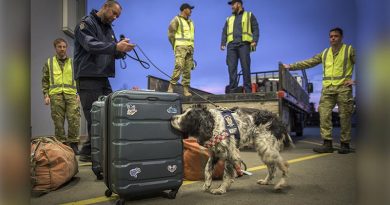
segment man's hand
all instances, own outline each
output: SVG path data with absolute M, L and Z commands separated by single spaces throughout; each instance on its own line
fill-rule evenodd
M 249 45 L 252 47 L 256 47 L 257 45 L 257 43 L 255 42 L 253 42 Z
M 80 97 L 81 96 L 77 95 L 76 99 L 79 104 L 80 101 Z
M 355 81 L 353 80 L 346 80 L 344 83 L 345 86 L 350 86 L 355 85 Z
M 283 68 L 288 69 L 292 68 L 291 67 L 290 64 L 282 64 Z
M 223 51 L 224 51 L 226 47 L 226 46 L 223 45 L 219 48 Z
M 44 99 L 44 103 L 45 105 L 49 105 L 50 103 L 50 97 L 46 95 Z
M 116 50 L 122 52 L 128 52 L 132 50 L 133 50 L 136 45 L 131 43 L 129 43 L 129 39 L 126 38 L 122 40 L 116 44 Z

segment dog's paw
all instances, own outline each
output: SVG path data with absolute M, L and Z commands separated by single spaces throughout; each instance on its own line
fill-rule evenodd
M 261 179 L 257 181 L 257 184 L 264 185 L 268 185 L 272 183 L 268 180 L 262 179 Z
M 274 190 L 279 191 L 280 191 L 289 185 L 286 184 L 288 183 L 283 182 L 279 182 L 279 183 L 275 185 Z
M 208 192 L 210 189 L 210 185 L 208 185 L 205 183 L 204 185 L 203 183 L 202 189 L 203 191 Z
M 221 195 L 227 192 L 226 191 L 226 190 L 219 188 L 215 189 L 211 189 L 210 192 L 211 193 L 215 195 Z

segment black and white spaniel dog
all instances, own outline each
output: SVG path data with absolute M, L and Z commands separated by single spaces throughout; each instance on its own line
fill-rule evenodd
M 257 181 L 258 184 L 265 185 L 271 184 L 276 172 L 276 167 L 282 171 L 282 179 L 275 185 L 274 189 L 279 190 L 287 185 L 286 181 L 288 170 L 288 163 L 284 161 L 279 152 L 285 147 L 290 146 L 294 146 L 285 126 L 277 117 L 276 115 L 268 111 L 248 108 L 232 108 L 230 116 L 234 118 L 235 123 L 232 123 L 230 119 L 222 114 L 223 111 L 218 109 L 210 109 L 202 105 L 195 105 L 185 110 L 183 114 L 173 116 L 171 123 L 174 128 L 190 136 L 197 138 L 199 143 L 209 149 L 212 153 L 205 167 L 205 182 L 203 186 L 203 190 L 215 194 L 224 194 L 234 181 L 235 175 L 235 165 L 241 162 L 238 147 L 251 143 L 255 145 L 258 154 L 266 165 L 268 169 L 268 173 L 266 177 Z M 222 184 L 217 189 L 211 189 L 213 164 L 216 158 L 226 160 Z M 238 128 L 239 137 L 231 132 L 235 127 Z M 234 124 L 233 129 L 229 130 L 227 124 Z

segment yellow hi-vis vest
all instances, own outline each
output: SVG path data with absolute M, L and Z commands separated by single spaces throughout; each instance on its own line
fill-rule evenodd
M 47 62 L 49 67 L 50 79 L 49 95 L 64 93 L 67 94 L 72 94 L 76 95 L 77 92 L 76 85 L 75 81 L 73 77 L 72 60 L 69 58 L 66 60 L 62 70 L 59 64 L 56 56 L 53 57 L 48 59 Z
M 252 42 L 253 40 L 252 30 L 251 23 L 251 12 L 248 12 L 244 11 L 242 17 L 242 23 L 241 21 L 242 29 L 242 41 Z M 227 43 L 229 43 L 233 41 L 234 37 L 233 38 L 234 22 L 236 17 L 237 16 L 233 15 L 227 18 Z
M 194 47 L 194 26 L 193 22 L 189 19 L 188 21 L 179 16 L 176 16 L 177 19 L 179 23 L 178 28 L 175 34 L 175 39 L 174 48 L 177 46 L 190 46 Z
M 322 54 L 323 70 L 324 68 L 323 75 L 323 86 L 335 85 L 339 85 L 343 84 L 347 80 L 352 79 L 353 67 L 350 57 L 352 47 L 345 44 L 343 44 L 340 50 L 338 55 L 334 58 L 333 52 L 331 47 L 324 50 Z

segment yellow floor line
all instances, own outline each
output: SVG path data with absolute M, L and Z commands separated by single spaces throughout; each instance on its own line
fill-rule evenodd
M 108 198 L 109 197 L 101 196 L 103 197 L 98 197 L 90 199 L 78 201 L 77 202 L 73 202 L 62 204 L 63 205 L 81 205 L 94 204 L 107 201 L 118 199 L 117 195 L 115 194 L 112 195 L 112 196 Z
M 313 142 L 311 141 L 301 140 L 298 142 L 308 143 L 306 144 L 320 145 L 321 147 L 322 143 Z M 341 146 L 340 145 L 339 143 L 333 143 L 333 145 L 337 146 Z
M 110 198 L 103 196 L 90 199 L 89 199 L 73 202 L 62 204 L 63 205 L 83 205 L 94 204 L 107 201 L 118 199 L 117 195 L 115 194 L 113 194 Z M 323 157 L 332 154 L 330 153 L 325 153 L 323 154 L 316 154 L 298 158 L 296 159 L 288 160 L 288 163 L 291 164 L 307 160 Z M 261 169 L 266 169 L 266 166 L 264 165 L 260 165 L 262 166 L 253 167 L 248 169 L 247 171 L 253 172 L 254 171 L 263 170 Z M 183 181 L 183 186 L 193 184 L 201 181 Z
M 323 144 L 315 142 L 303 140 L 299 140 L 299 142 L 301 142 L 315 145 L 321 145 Z
M 86 166 L 90 166 L 93 164 L 90 162 L 86 162 L 88 163 L 79 163 L 78 165 L 79 167 Z

